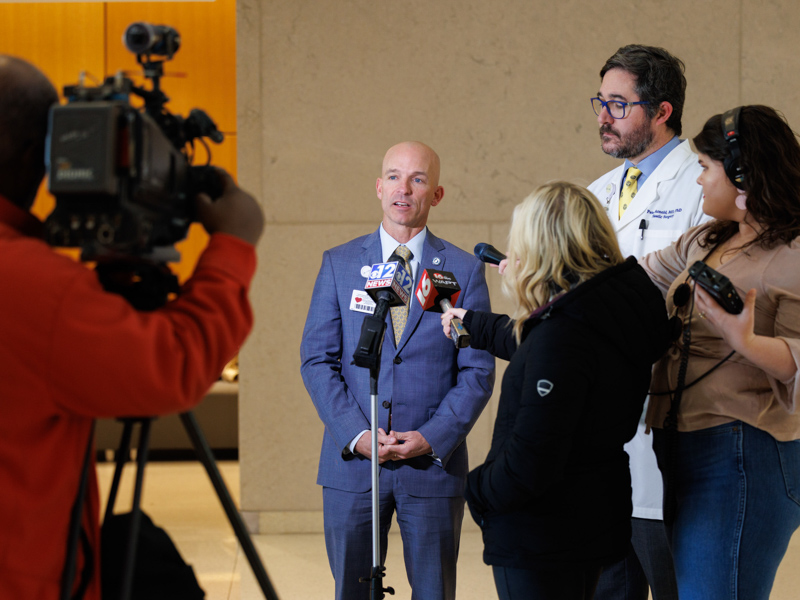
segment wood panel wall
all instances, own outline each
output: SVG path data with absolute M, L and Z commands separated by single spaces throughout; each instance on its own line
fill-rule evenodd
M 195 107 L 205 110 L 225 135 L 225 141 L 218 146 L 211 143 L 212 163 L 236 174 L 236 0 L 216 0 L 212 2 L 134 2 L 84 3 L 64 2 L 0 4 L 0 52 L 21 57 L 37 65 L 53 82 L 60 92 L 64 85 L 77 83 L 80 72 L 85 71 L 99 81 L 121 69 L 139 85 L 144 81 L 135 57 L 123 46 L 122 35 L 129 24 L 139 21 L 172 26 L 181 33 L 181 48 L 166 65 L 162 88 L 170 98 L 167 108 L 173 113 L 185 116 Z M 182 282 L 190 275 L 208 238 L 201 226 L 194 224 L 187 239 L 177 245 L 182 255 L 181 262 L 171 266 Z M 53 208 L 54 200 L 43 185 L 33 209 L 37 217 L 44 218 Z M 194 164 L 205 164 L 205 152 L 201 149 Z

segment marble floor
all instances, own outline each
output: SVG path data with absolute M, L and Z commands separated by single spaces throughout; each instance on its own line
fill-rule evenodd
M 264 597 L 251 571 L 206 474 L 201 465 L 194 462 L 150 462 L 146 469 L 142 506 L 156 524 L 166 529 L 187 562 L 192 565 L 208 600 L 256 600 Z M 297 534 L 293 535 L 255 535 L 253 539 L 272 584 L 281 600 L 328 600 L 333 597 L 333 581 L 328 567 L 322 534 Z M 457 586 L 459 600 L 488 600 L 496 598 L 490 568 L 481 562 L 482 544 L 479 532 L 465 532 L 462 537 Z M 780 570 L 771 596 L 772 600 L 796 600 L 800 586 L 800 532 L 794 537 Z M 399 534 L 393 532 L 390 536 L 385 584 L 395 588 L 396 594 L 385 598 L 409 599 L 411 594 L 405 575 L 402 558 L 402 544 Z M 238 502 L 239 471 L 237 462 L 221 461 L 218 465 L 234 500 Z M 129 465 L 125 472 L 117 506 L 119 512 L 129 508 L 133 471 Z M 113 464 L 99 464 L 98 468 L 102 499 L 106 498 L 113 471 Z

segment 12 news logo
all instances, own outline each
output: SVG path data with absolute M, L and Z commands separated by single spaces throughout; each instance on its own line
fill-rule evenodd
M 411 276 L 405 269 L 401 267 L 399 262 L 391 262 L 387 263 L 381 263 L 373 265 L 364 289 L 383 288 L 391 287 L 402 298 L 404 303 L 407 303 L 412 292 L 413 282 Z

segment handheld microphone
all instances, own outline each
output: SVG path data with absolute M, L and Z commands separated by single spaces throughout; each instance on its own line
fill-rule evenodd
M 501 261 L 507 258 L 506 255 L 501 252 L 494 247 L 486 243 L 478 243 L 474 249 L 474 253 L 477 258 L 483 262 L 492 264 L 499 265 Z
M 460 288 L 453 274 L 449 272 L 426 269 L 422 271 L 415 295 L 422 306 L 423 310 L 442 313 L 453 307 L 451 301 L 455 302 L 460 294 Z M 450 334 L 457 348 L 463 348 L 468 346 L 470 341 L 470 335 L 460 318 L 452 318 L 450 324 Z
M 353 356 L 354 363 L 360 367 L 377 369 L 380 363 L 380 355 L 386 327 L 385 319 L 390 307 L 408 304 L 413 285 L 413 279 L 404 267 L 402 261 L 394 261 L 373 265 L 365 286 L 365 292 L 377 303 L 373 315 L 366 315 L 362 325 L 359 341 Z

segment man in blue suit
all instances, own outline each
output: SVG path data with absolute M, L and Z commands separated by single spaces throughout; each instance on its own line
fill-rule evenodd
M 364 319 L 366 278 L 372 265 L 387 261 L 392 253 L 410 251 L 408 261 L 416 282 L 423 268 L 452 272 L 463 290 L 455 305 L 488 311 L 489 298 L 482 264 L 473 256 L 434 236 L 426 227 L 429 210 L 440 203 L 445 192 L 439 184 L 440 160 L 432 148 L 417 142 L 405 142 L 388 149 L 376 187 L 384 214 L 379 230 L 324 252 L 301 343 L 301 372 L 308 391 L 325 426 L 317 483 L 322 486 L 326 545 L 338 600 L 368 599 L 370 585 L 358 580 L 371 574 L 372 561 L 370 371 L 351 364 Z M 414 599 L 455 599 L 456 565 L 464 506 L 463 494 L 469 466 L 465 438 L 490 397 L 494 380 L 494 359 L 486 353 L 468 348 L 458 350 L 452 341 L 442 335 L 439 316 L 426 312 L 412 295 L 407 318 L 388 315 L 378 383 L 379 407 L 379 473 L 381 562 L 385 559 L 388 530 L 395 510 L 403 541 L 406 568 Z

